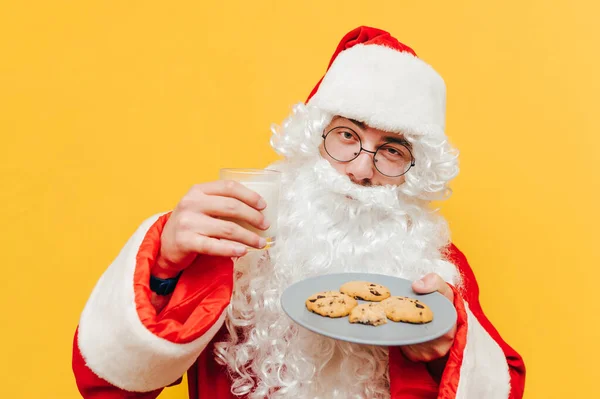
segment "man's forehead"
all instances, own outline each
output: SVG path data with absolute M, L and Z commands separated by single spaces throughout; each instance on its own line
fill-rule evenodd
M 339 121 L 337 122 L 349 121 L 356 125 L 362 129 L 366 129 L 370 127 L 364 122 L 359 121 L 355 119 L 346 117 L 339 115 L 335 115 L 332 120 L 332 122 L 334 122 Z

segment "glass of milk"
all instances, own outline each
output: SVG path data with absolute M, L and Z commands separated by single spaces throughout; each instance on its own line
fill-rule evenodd
M 267 249 L 275 245 L 276 239 L 278 210 L 279 196 L 281 180 L 281 173 L 277 171 L 266 169 L 228 168 L 220 169 L 220 179 L 237 181 L 260 195 L 265 200 L 267 204 L 266 208 L 262 211 L 266 220 L 270 222 L 270 227 L 265 231 L 258 229 L 251 225 L 243 221 L 233 220 L 232 221 L 266 239 L 267 245 L 262 249 Z

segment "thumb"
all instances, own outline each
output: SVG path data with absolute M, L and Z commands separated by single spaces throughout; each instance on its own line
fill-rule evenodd
M 412 288 L 415 293 L 422 294 L 426 294 L 434 292 L 438 289 L 436 282 L 435 275 L 429 274 L 420 279 L 413 282 Z

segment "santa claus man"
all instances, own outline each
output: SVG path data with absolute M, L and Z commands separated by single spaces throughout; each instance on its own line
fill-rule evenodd
M 74 342 L 73 367 L 80 392 L 84 398 L 156 398 L 164 387 L 178 383 L 187 371 L 190 398 L 324 398 L 466 398 L 479 399 L 522 398 L 525 370 L 521 357 L 505 343 L 483 313 L 478 300 L 478 285 L 464 255 L 450 241 L 449 229 L 444 219 L 429 208 L 429 202 L 449 196 L 448 183 L 458 174 L 457 155 L 445 136 L 445 86 L 442 78 L 410 49 L 382 30 L 362 26 L 346 34 L 335 51 L 327 72 L 304 104 L 297 105 L 282 126 L 274 128 L 271 145 L 285 159 L 272 167 L 281 171 L 283 196 L 277 221 L 264 219 L 265 202 L 258 194 L 232 181 L 217 181 L 194 186 L 171 213 L 154 216 L 141 225 L 97 283 L 82 314 Z M 348 271 L 372 272 L 411 279 L 415 293 L 440 292 L 454 304 L 458 315 L 456 325 L 443 337 L 418 345 L 395 347 L 361 345 L 327 338 L 299 327 L 281 310 L 279 299 L 286 286 L 311 276 Z M 241 219 L 260 229 L 267 229 L 270 223 L 278 222 L 277 245 L 267 250 L 247 253 L 247 246 L 261 248 L 266 244 L 257 234 L 224 219 Z

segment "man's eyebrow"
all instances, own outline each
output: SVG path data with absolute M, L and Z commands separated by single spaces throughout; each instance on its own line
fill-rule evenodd
M 407 140 L 403 137 L 399 136 L 386 136 L 381 138 L 381 142 L 386 143 L 394 143 L 403 145 L 409 148 L 410 149 L 412 149 L 412 144 Z
M 385 143 L 394 143 L 403 145 L 412 150 L 412 144 L 407 140 L 403 137 L 398 135 L 392 135 L 386 136 L 381 138 L 380 142 Z M 350 118 L 345 118 L 362 129 L 363 130 L 367 129 L 367 124 Z M 340 118 L 342 117 L 337 117 Z
M 349 118 L 346 118 L 350 121 L 362 129 L 365 130 L 367 127 L 366 123 L 362 122 Z

